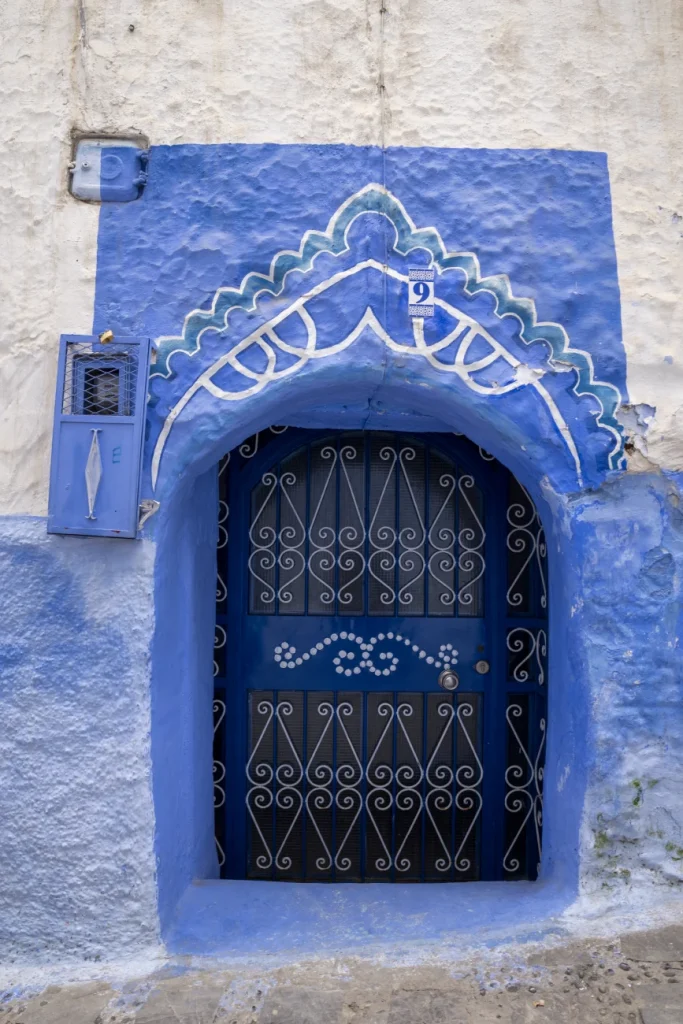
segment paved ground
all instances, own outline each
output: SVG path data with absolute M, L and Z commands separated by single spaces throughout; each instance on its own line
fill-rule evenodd
M 211 971 L 190 970 L 176 964 L 115 989 L 105 982 L 51 988 L 20 1000 L 6 995 L 0 1002 L 0 1024 L 307 1024 L 511 1024 L 683 1024 L 683 927 L 671 927 L 654 932 L 636 933 L 608 943 L 578 943 L 525 957 L 510 954 L 495 963 L 471 960 L 466 963 L 410 966 L 384 966 L 365 960 L 340 960 L 301 964 L 269 971 L 223 969 Z

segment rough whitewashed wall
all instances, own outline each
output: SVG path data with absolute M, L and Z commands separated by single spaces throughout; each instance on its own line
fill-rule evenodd
M 102 565 L 122 574 L 114 589 L 77 556 L 43 534 L 48 472 L 57 337 L 63 331 L 88 333 L 92 327 L 99 207 L 73 201 L 66 187 L 73 131 L 143 133 L 152 144 L 255 142 L 596 150 L 608 153 L 630 398 L 624 421 L 636 433 L 630 471 L 683 472 L 683 306 L 681 302 L 683 215 L 682 67 L 683 7 L 677 0 L 598 0 L 455 3 L 450 0 L 217 0 L 178 4 L 163 0 L 15 0 L 0 12 L 2 87 L 0 230 L 0 515 L 7 556 L 3 662 L 3 751 L 0 787 L 7 794 L 2 811 L 15 826 L 7 857 L 21 869 L 4 886 L 3 947 L 15 956 L 102 955 L 154 941 L 153 813 L 149 783 L 147 641 L 152 621 L 151 562 L 144 544 L 129 551 L 126 564 L 110 557 L 117 542 L 98 542 Z M 653 764 L 622 764 L 612 749 L 588 803 L 585 844 L 592 873 L 586 887 L 600 889 L 605 854 L 642 873 L 647 866 L 675 881 L 678 820 L 650 810 L 652 796 L 629 788 L 637 778 L 669 794 L 672 780 L 661 781 L 663 752 L 653 753 Z M 645 553 L 667 547 L 676 518 L 657 529 L 663 505 L 677 503 L 660 477 L 659 490 L 643 485 L 642 504 L 652 538 L 638 543 Z M 640 575 L 650 617 L 664 601 L 671 612 L 675 572 L 665 553 Z M 599 816 L 614 794 L 613 763 L 623 799 L 602 829 Z M 642 750 L 648 743 L 648 717 L 638 711 L 634 733 Z M 112 628 L 112 593 L 126 604 L 122 623 Z M 587 501 L 582 518 L 598 520 L 605 510 Z M 675 668 L 665 665 L 668 700 L 674 692 Z M 597 729 L 598 740 L 611 744 L 608 718 Z M 592 636 L 598 652 L 606 640 L 599 620 Z M 76 826 L 85 838 L 77 850 L 71 846 Z M 624 736 L 632 728 L 625 703 Z M 617 700 L 607 686 L 601 701 Z M 39 854 L 44 871 L 30 868 Z

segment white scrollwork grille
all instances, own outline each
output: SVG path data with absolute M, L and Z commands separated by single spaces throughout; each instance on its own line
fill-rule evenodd
M 227 589 L 227 557 L 228 553 L 229 525 L 228 468 L 230 460 L 230 452 L 221 461 L 219 468 L 219 500 L 218 523 L 216 597 L 217 613 L 219 615 L 226 613 Z
M 225 788 L 226 780 L 226 768 L 223 755 L 226 705 L 224 700 L 215 694 L 213 704 L 213 786 L 215 829 L 215 841 L 219 867 L 223 866 L 225 862 L 224 841 L 224 815 L 222 810 L 225 804 L 226 796 Z
M 547 673 L 547 634 L 545 628 L 527 628 L 520 625 L 508 630 L 507 637 L 508 661 L 508 678 L 515 683 L 537 683 L 540 687 L 545 684 Z
M 547 624 L 548 600 L 546 542 L 540 519 L 528 491 L 509 475 L 506 521 L 507 567 L 506 613 L 507 695 L 506 719 L 507 747 L 505 760 L 504 847 L 502 865 L 504 878 L 535 878 L 540 865 L 541 853 L 547 676 Z
M 217 622 L 215 627 L 214 642 L 214 666 L 213 664 L 214 677 L 224 677 L 226 673 L 226 663 L 225 665 L 227 636 L 225 627 Z
M 544 532 L 529 494 L 486 452 L 464 438 L 442 445 L 433 438 L 361 431 L 324 437 L 302 432 L 288 445 L 277 438 L 283 427 L 258 433 L 224 457 L 219 468 L 213 772 L 217 855 L 223 876 L 270 879 L 360 881 L 534 879 L 540 865 L 548 678 L 547 571 Z M 268 675 L 243 680 L 232 674 L 230 657 L 243 610 L 231 604 L 240 579 L 249 579 L 249 610 L 258 615 L 328 616 L 323 629 L 282 617 L 280 624 L 247 620 L 269 637 L 262 666 Z M 483 618 L 485 565 L 484 499 L 478 480 L 508 498 L 488 508 L 491 538 L 507 550 L 498 592 L 488 595 L 504 620 L 495 636 L 482 621 L 423 628 L 417 617 Z M 486 629 L 486 647 L 476 649 L 491 670 L 481 677 L 482 692 L 473 694 L 465 681 L 474 661 L 464 652 L 469 628 Z M 241 790 L 245 762 L 231 764 L 234 728 L 249 730 L 246 808 Z M 249 723 L 228 721 L 225 701 L 244 685 Z M 408 673 L 433 672 L 434 692 L 400 692 Z M 445 668 L 461 674 L 461 686 L 454 696 L 438 689 L 436 679 Z M 242 494 L 248 506 L 235 511 L 246 532 L 236 546 L 230 506 Z M 246 819 L 247 847 L 237 850 L 233 839 L 235 815 Z M 338 616 L 378 616 L 377 622 L 334 622 Z M 242 472 L 260 481 L 250 494 L 242 488 Z M 228 525 L 233 558 L 240 560 L 228 579 Z M 294 689 L 311 684 L 311 669 L 326 691 Z M 484 773 L 495 799 L 484 808 Z M 378 620 L 413 615 L 411 626 Z M 482 736 L 496 736 L 483 752 Z
M 506 847 L 503 859 L 503 868 L 507 877 L 535 877 L 540 865 L 543 800 L 543 782 L 545 743 L 545 718 L 534 715 L 533 696 L 517 694 L 509 696 L 506 714 L 508 729 L 508 765 L 505 773 Z
M 250 612 L 257 614 L 420 616 L 481 616 L 483 612 L 483 581 L 485 569 L 485 540 L 483 496 L 473 476 L 429 445 L 391 435 L 347 434 L 305 446 L 264 474 L 253 493 L 249 536 Z
M 442 694 L 278 691 L 250 694 L 250 752 L 246 769 L 249 828 L 248 876 L 254 878 L 329 880 L 473 880 L 479 877 L 483 770 L 481 750 L 481 696 L 477 694 Z
M 229 495 L 230 464 L 248 461 L 288 428 L 279 426 L 273 426 L 252 436 L 233 452 L 229 452 L 221 459 L 218 469 L 219 500 L 218 511 L 217 568 L 216 593 L 216 623 L 215 627 L 213 668 L 215 683 L 213 709 L 213 777 L 215 841 L 219 867 L 223 869 L 225 862 L 226 827 L 225 814 L 226 792 L 226 718 L 225 687 L 227 683 L 228 575 L 228 556 L 230 493 Z
M 545 618 L 547 614 L 547 585 L 546 546 L 544 531 L 536 509 L 526 489 L 510 475 L 509 480 L 509 497 L 507 513 L 507 543 L 508 555 L 507 578 L 508 582 L 506 596 L 509 616 L 531 616 Z
M 234 455 L 241 462 L 252 458 L 276 437 L 288 430 L 288 426 L 272 426 L 265 430 L 251 436 L 233 452 L 228 452 L 220 461 L 218 471 L 219 489 L 218 538 L 217 548 L 218 558 L 216 593 L 217 615 L 227 613 L 227 569 L 229 505 L 228 468 Z

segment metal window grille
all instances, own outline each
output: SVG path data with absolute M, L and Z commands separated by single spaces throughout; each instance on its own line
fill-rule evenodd
M 113 345 L 105 351 L 94 351 L 91 344 L 72 342 L 67 347 L 62 403 L 62 414 L 69 415 L 123 416 L 132 417 L 135 413 L 135 398 L 138 368 L 137 348 Z

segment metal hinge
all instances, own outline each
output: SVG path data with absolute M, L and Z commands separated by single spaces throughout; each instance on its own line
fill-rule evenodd
M 159 502 L 153 499 L 143 499 L 139 505 L 139 511 L 138 530 L 142 529 L 143 525 L 157 512 L 160 506 Z

